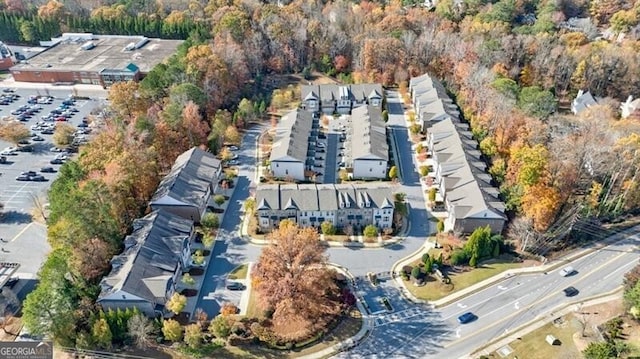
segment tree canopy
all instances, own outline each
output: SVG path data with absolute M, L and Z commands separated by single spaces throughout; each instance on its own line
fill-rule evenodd
M 338 300 L 339 290 L 335 283 L 332 271 L 326 267 L 327 261 L 324 248 L 319 242 L 316 231 L 311 228 L 300 229 L 294 224 L 284 222 L 269 235 L 272 242 L 268 247 L 264 248 L 252 273 L 252 277 L 263 308 L 273 308 L 274 333 L 284 338 L 294 338 L 303 337 L 318 329 L 341 310 Z M 291 331 L 291 326 L 296 329 Z

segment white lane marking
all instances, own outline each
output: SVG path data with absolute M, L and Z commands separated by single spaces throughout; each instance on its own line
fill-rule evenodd
M 467 308 L 467 305 L 465 305 L 462 303 L 458 303 L 457 306 L 462 309 Z
M 455 332 L 457 338 L 460 338 L 461 336 L 461 328 L 457 328 L 456 330 L 456 334 Z
M 498 289 L 503 290 L 503 291 L 508 289 L 509 288 L 501 285 L 498 285 Z
M 515 302 L 514 305 L 515 309 L 518 310 L 520 309 L 519 305 L 519 301 L 517 302 Z

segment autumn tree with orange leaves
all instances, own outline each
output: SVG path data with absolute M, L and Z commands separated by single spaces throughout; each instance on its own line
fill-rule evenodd
M 317 232 L 312 228 L 301 228 L 289 221 L 283 221 L 280 226 L 271 233 L 271 244 L 264 249 L 252 274 L 252 279 L 259 296 L 262 309 L 273 309 L 273 333 L 286 340 L 293 340 L 306 337 L 324 326 L 340 312 L 340 304 L 338 300 L 339 290 L 334 281 L 332 271 L 326 267 L 327 258 L 317 236 Z

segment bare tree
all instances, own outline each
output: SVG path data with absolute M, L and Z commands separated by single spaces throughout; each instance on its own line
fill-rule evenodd
M 133 339 L 136 346 L 143 349 L 147 347 L 150 343 L 149 337 L 153 330 L 153 326 L 150 320 L 141 314 L 136 314 L 129 319 L 128 324 L 128 333 Z

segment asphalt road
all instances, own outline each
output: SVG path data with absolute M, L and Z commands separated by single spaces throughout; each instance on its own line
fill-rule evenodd
M 225 286 L 228 273 L 239 265 L 250 262 L 256 262 L 262 247 L 251 244 L 241 236 L 242 213 L 242 206 L 245 199 L 249 197 L 250 189 L 256 187 L 256 140 L 265 127 L 256 126 L 245 133 L 242 143 L 238 152 L 238 178 L 235 191 L 231 197 L 218 233 L 211 257 L 212 261 L 206 271 L 203 285 L 195 308 L 201 308 L 212 318 L 217 315 L 222 304 L 226 302 L 231 302 L 237 305 L 243 292 L 228 291 Z
M 366 340 L 351 351 L 335 356 L 341 358 L 462 358 L 524 324 L 540 317 L 555 318 L 553 313 L 568 303 L 575 304 L 575 310 L 580 310 L 580 301 L 594 295 L 609 292 L 622 284 L 623 274 L 637 264 L 640 256 L 636 248 L 640 238 L 636 235 L 630 239 L 607 247 L 570 263 L 577 270 L 577 274 L 567 277 L 559 276 L 560 268 L 546 274 L 517 275 L 506 279 L 468 297 L 437 310 L 421 305 L 403 307 L 393 313 L 374 315 L 375 328 Z M 476 321 L 462 325 L 457 322 L 457 316 L 470 311 L 479 317 Z M 573 297 L 566 297 L 562 289 L 574 286 L 580 293 Z M 390 299 L 394 289 L 386 289 L 387 295 Z
M 325 150 L 325 166 L 323 170 L 323 183 L 327 184 L 336 183 L 337 167 L 337 155 L 338 139 L 339 135 L 332 132 L 326 133 L 327 139 L 327 146 Z

